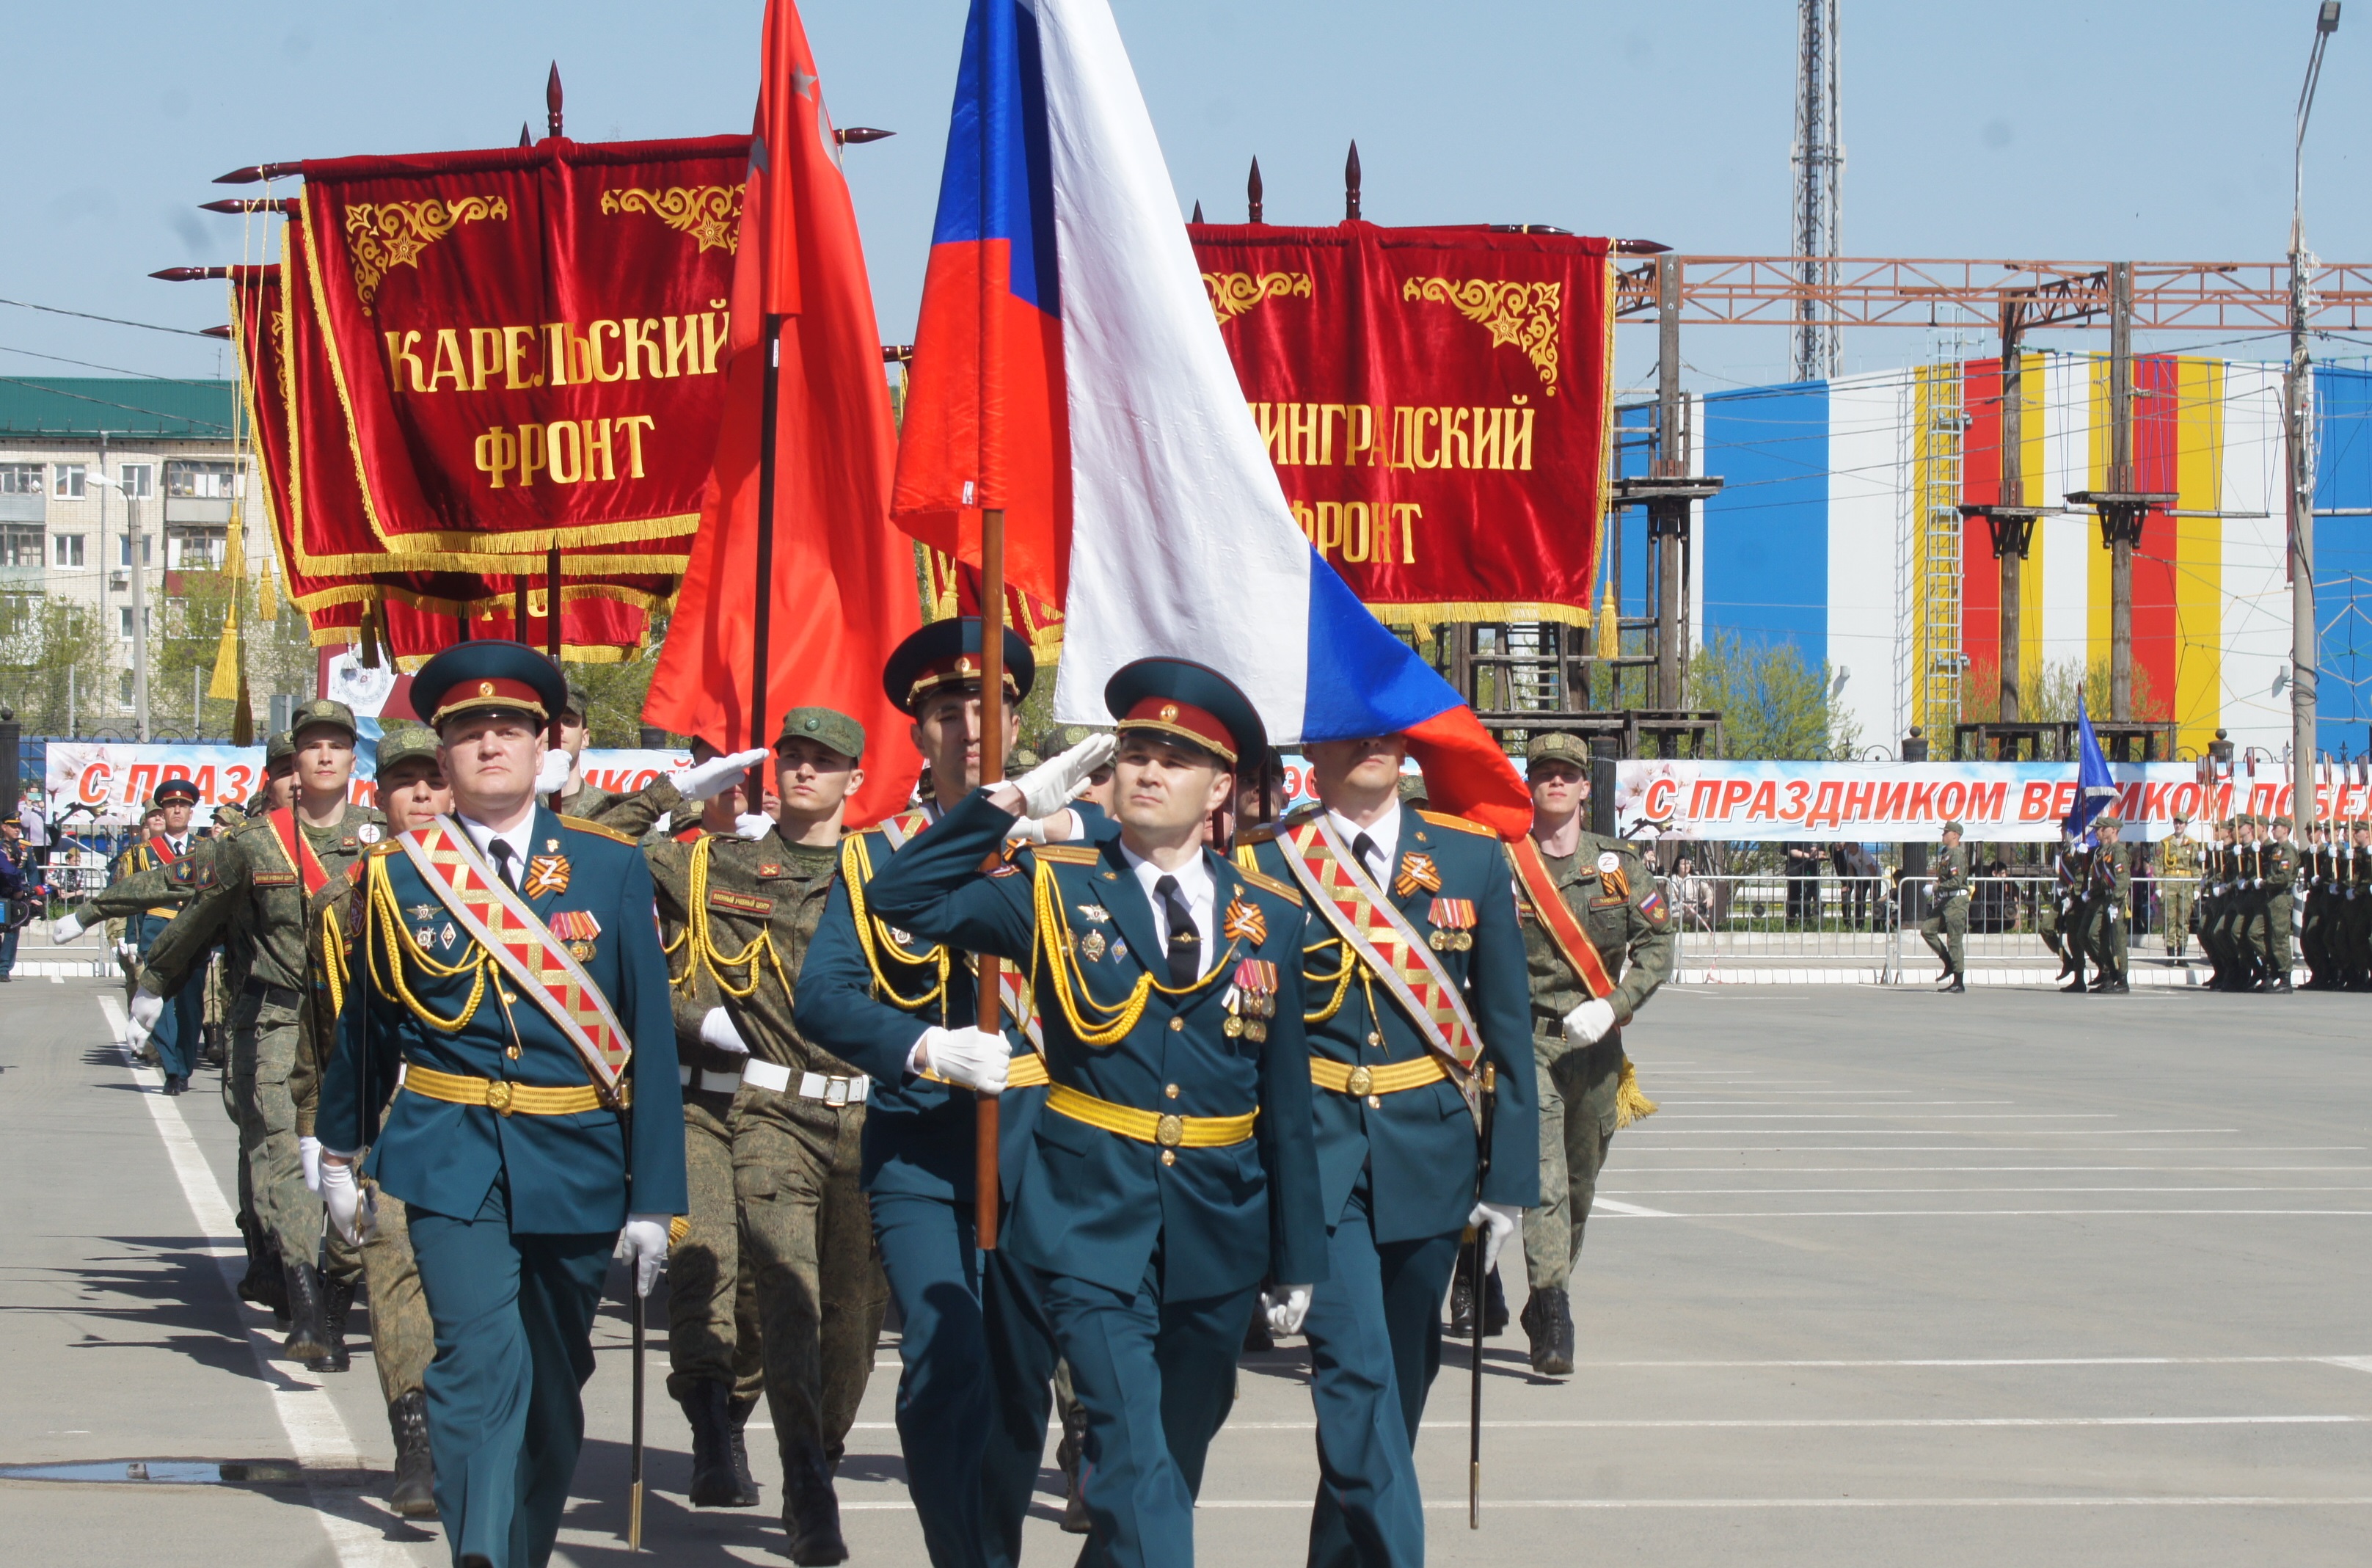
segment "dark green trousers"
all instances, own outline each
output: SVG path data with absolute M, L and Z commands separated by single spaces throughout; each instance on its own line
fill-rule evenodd
M 497 1179 L 475 1217 L 463 1220 L 412 1207 L 407 1214 L 413 1250 L 435 1329 L 436 1356 L 425 1376 L 436 1498 L 455 1563 L 476 1553 L 492 1568 L 542 1568 L 551 1559 L 583 1439 L 582 1388 L 595 1368 L 590 1336 L 616 1235 L 535 1234 L 510 1228 L 506 1183 Z

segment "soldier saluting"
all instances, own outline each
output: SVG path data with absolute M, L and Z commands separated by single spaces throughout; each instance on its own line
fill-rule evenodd
M 353 976 L 320 1104 L 323 1191 L 333 1224 L 352 1237 L 366 1223 L 353 1161 L 369 1144 L 366 1175 L 402 1202 L 439 1352 L 425 1378 L 437 1506 L 457 1564 L 527 1568 L 550 1559 L 582 1439 L 581 1386 L 594 1368 L 589 1337 L 612 1247 L 634 1260 L 635 1289 L 646 1295 L 665 1261 L 669 1218 L 685 1208 L 684 1145 L 669 985 L 646 864 L 634 842 L 542 808 L 533 795 L 549 716 L 564 700 L 552 663 L 519 644 L 475 641 L 439 653 L 414 677 L 413 706 L 435 728 L 456 813 L 409 831 L 373 854 L 359 893 Z M 384 1128 L 373 1126 L 392 1092 Z
M 1290 1332 L 1326 1270 L 1301 965 L 1304 911 L 1298 896 L 1222 859 L 1202 843 L 1207 819 L 1232 798 L 1238 758 L 1262 756 L 1264 730 L 1250 702 L 1224 676 L 1183 660 L 1152 657 L 1122 668 L 1105 688 L 1119 726 L 1112 789 L 1120 831 L 1089 844 L 1045 844 L 981 872 L 1014 829 L 1028 792 L 1010 784 L 971 796 L 900 853 L 873 882 L 871 902 L 882 921 L 923 939 L 1023 964 L 1038 987 L 1049 1087 L 1019 1166 L 1001 1254 L 1026 1267 L 1087 1419 L 1083 1483 L 1096 1558 L 1125 1565 L 1192 1562 L 1193 1502 L 1208 1445 L 1233 1400 L 1235 1360 L 1266 1276 Z M 1012 1047 L 1003 1035 L 962 1028 L 929 1044 L 928 1055 L 984 1063 L 987 1082 L 1002 1081 Z

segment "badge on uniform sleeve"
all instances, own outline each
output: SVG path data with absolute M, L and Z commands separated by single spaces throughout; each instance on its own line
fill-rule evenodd
M 1641 900 L 1639 906 L 1640 912 L 1655 926 L 1660 929 L 1668 923 L 1669 912 L 1660 889 L 1650 889 Z
M 1264 943 L 1266 936 L 1265 914 L 1258 905 L 1238 898 L 1231 900 L 1225 912 L 1222 923 L 1223 935 L 1229 940 L 1245 940 L 1256 947 Z
M 1429 921 L 1436 928 L 1428 940 L 1436 951 L 1465 950 L 1472 947 L 1472 928 L 1476 923 L 1475 904 L 1471 900 L 1437 897 L 1432 900 Z
M 598 918 L 591 911 L 572 910 L 554 912 L 547 923 L 553 935 L 564 942 L 572 958 L 581 963 L 589 960 L 595 953 L 595 940 L 601 930 Z
M 1392 887 L 1396 895 L 1404 898 L 1420 888 L 1428 891 L 1438 892 L 1442 885 L 1438 870 L 1430 855 L 1421 853 L 1412 852 L 1403 856 Z
M 529 861 L 521 885 L 523 894 L 529 898 L 564 893 L 570 884 L 570 864 L 564 856 L 556 854 L 533 856 Z

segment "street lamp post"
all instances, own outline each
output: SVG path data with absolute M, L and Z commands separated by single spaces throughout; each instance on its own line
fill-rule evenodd
M 2291 774 L 2295 842 L 2305 842 L 2316 812 L 2311 767 L 2316 749 L 2319 630 L 2315 593 L 2313 527 L 2315 468 L 2309 431 L 2312 394 L 2308 331 L 2308 286 L 2313 260 L 2304 245 L 2302 210 L 2303 145 L 2327 44 L 2340 22 L 2341 0 L 2324 0 L 2320 6 L 2309 63 L 2296 107 L 2294 148 L 2293 215 L 2288 246 L 2290 350 L 2285 389 L 2289 478 L 2287 510 L 2293 608 Z
M 132 627 L 134 723 L 136 738 L 144 744 L 150 739 L 147 639 L 140 515 L 136 500 L 122 481 L 108 475 L 103 465 L 90 482 L 123 492 L 126 517 L 124 549 L 127 563 L 129 608 Z M 102 522 L 100 536 L 103 550 L 104 529 Z

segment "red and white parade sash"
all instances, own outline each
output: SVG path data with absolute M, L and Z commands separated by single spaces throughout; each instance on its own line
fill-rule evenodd
M 396 840 L 432 892 L 477 943 L 492 955 L 511 981 L 557 1025 L 577 1051 L 607 1103 L 616 1104 L 618 1085 L 632 1055 L 632 1042 L 602 993 L 556 935 L 483 858 L 466 834 L 450 818 L 441 818 Z
M 1478 1065 L 1483 1046 L 1457 981 L 1447 973 L 1438 956 L 1360 868 L 1322 813 L 1282 830 L 1277 839 L 1291 867 L 1321 915 L 1398 1002 L 1431 1051 L 1441 1060 L 1474 1113 L 1480 1115 Z
M 1615 986 L 1597 950 L 1564 901 L 1536 842 L 1528 835 L 1507 844 L 1509 858 L 1527 897 L 1560 954 L 1583 982 L 1592 999 L 1603 999 L 1611 994 Z
M 296 875 L 308 900 L 328 885 L 329 875 L 296 823 L 293 807 L 269 812 L 266 819 L 273 837 L 292 873 Z
M 174 853 L 168 839 L 159 835 L 151 837 L 147 842 L 147 846 L 157 865 L 170 866 L 181 857 Z
M 894 853 L 932 824 L 933 819 L 923 809 L 918 808 L 881 820 L 877 826 Z

